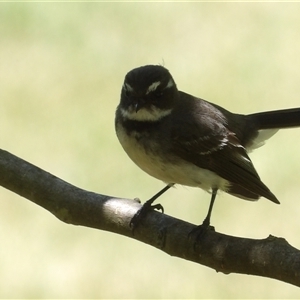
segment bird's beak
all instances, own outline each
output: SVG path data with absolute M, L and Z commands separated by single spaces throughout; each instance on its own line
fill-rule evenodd
M 138 101 L 134 106 L 136 114 L 138 112 L 141 107 L 141 105 L 139 103 Z
M 145 101 L 144 101 L 140 99 L 139 100 L 136 104 L 135 102 L 134 108 L 136 113 L 145 105 Z

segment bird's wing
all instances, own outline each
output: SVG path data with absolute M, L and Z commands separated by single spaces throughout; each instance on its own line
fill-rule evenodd
M 229 131 L 226 126 L 219 123 L 212 126 L 205 127 L 205 124 L 201 123 L 201 128 L 198 128 L 199 135 L 195 134 L 198 131 L 193 127 L 197 126 L 197 122 L 185 123 L 183 128 L 179 123 L 174 126 L 171 137 L 172 145 L 172 151 L 176 153 L 181 158 L 194 164 L 201 168 L 210 170 L 231 183 L 232 191 L 229 185 L 227 192 L 234 194 L 243 198 L 248 198 L 254 200 L 262 196 L 274 202 L 279 203 L 277 199 L 263 183 L 260 179 L 245 149 L 240 143 L 235 134 Z

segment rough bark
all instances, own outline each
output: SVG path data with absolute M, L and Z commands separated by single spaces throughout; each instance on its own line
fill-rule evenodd
M 35 166 L 5 151 L 0 149 L 0 185 L 39 205 L 49 211 L 59 219 L 66 223 L 90 227 L 113 232 L 135 239 L 155 247 L 169 254 L 207 266 L 225 274 L 234 273 L 249 274 L 277 279 L 300 287 L 300 251 L 288 244 L 285 239 L 272 236 L 259 240 L 229 236 L 210 230 L 205 235 L 200 242 L 195 244 L 195 239 L 189 234 L 195 225 L 183 221 L 161 213 L 154 211 L 147 215 L 133 233 L 129 225 L 131 219 L 141 205 L 138 201 L 93 193 L 74 186 Z

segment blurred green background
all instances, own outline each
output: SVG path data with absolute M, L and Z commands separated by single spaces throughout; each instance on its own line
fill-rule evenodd
M 176 3 L 0 3 L 0 139 L 2 148 L 81 188 L 115 196 L 146 199 L 163 187 L 162 183 L 142 172 L 129 160 L 119 144 L 114 131 L 114 114 L 124 76 L 132 68 L 147 64 L 164 64 L 171 72 L 179 89 L 216 103 L 233 111 L 243 113 L 300 106 L 300 3 Z M 38 206 L 2 188 L 0 192 L 0 298 L 269 298 L 298 298 L 300 293 L 298 288 L 278 281 L 246 275 L 225 275 L 200 265 L 169 256 L 154 248 L 121 236 L 88 228 L 66 225 Z M 281 131 L 251 156 L 255 165 L 263 180 L 282 202 L 280 206 L 263 199 L 254 204 L 225 194 L 218 197 L 211 222 L 218 231 L 231 235 L 255 238 L 265 238 L 270 234 L 286 238 L 293 246 L 300 248 L 300 158 L 300 129 Z M 179 186 L 160 198 L 167 214 L 198 224 L 202 222 L 207 210 L 210 196 L 201 190 Z

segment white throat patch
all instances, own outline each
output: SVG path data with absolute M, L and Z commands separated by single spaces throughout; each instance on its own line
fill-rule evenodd
M 142 108 L 137 112 L 134 111 L 136 110 L 126 110 L 122 108 L 121 109 L 121 113 L 123 117 L 130 120 L 139 121 L 157 121 L 171 114 L 172 110 L 173 109 L 162 110 L 154 106 L 151 106 L 151 109 Z

